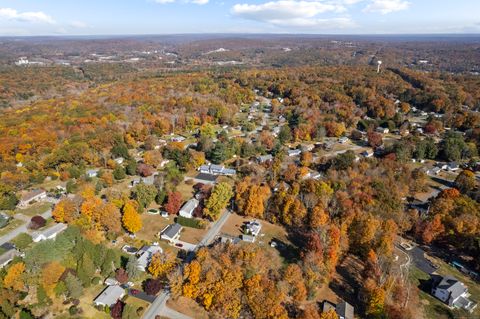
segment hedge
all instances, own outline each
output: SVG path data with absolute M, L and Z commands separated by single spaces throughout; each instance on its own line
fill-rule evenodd
M 207 225 L 204 221 L 191 218 L 186 218 L 182 216 L 178 216 L 176 219 L 176 222 L 181 225 L 187 227 L 195 228 L 200 229 L 205 229 Z

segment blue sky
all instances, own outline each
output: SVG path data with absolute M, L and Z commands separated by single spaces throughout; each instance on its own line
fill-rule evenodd
M 480 0 L 295 0 L 50 0 L 0 0 L 0 35 L 93 35 L 140 34 L 205 33 L 309 33 L 332 34 L 395 34 L 406 33 L 410 34 L 447 33 L 480 33 Z

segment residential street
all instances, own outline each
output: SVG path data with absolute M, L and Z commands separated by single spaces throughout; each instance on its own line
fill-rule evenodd
M 1 237 L 0 238 L 0 245 L 1 245 L 8 242 L 13 239 L 17 236 L 22 233 L 30 233 L 27 227 L 29 222 L 25 221 L 25 217 L 23 214 L 21 218 L 17 218 L 18 213 L 15 217 L 16 218 L 25 222 L 24 224 L 14 229 L 7 234 Z M 40 215 L 44 218 L 47 219 L 51 217 L 52 210 L 50 209 Z
M 167 290 L 159 294 L 153 303 L 152 303 L 143 316 L 143 319 L 155 319 L 155 316 L 159 314 L 168 317 L 172 319 L 192 319 L 187 316 L 168 308 L 165 305 L 170 296 Z M 231 215 L 231 213 L 229 210 L 225 210 L 221 216 L 211 227 L 200 242 L 196 247 L 197 248 L 204 246 L 208 246 L 215 238 L 218 234 L 220 230 L 226 222 Z M 193 256 L 193 253 L 190 255 Z

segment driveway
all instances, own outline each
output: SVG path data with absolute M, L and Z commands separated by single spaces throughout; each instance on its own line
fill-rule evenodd
M 149 295 L 143 291 L 140 291 L 136 294 L 132 294 L 132 289 L 128 289 L 128 295 L 139 299 L 147 302 L 150 303 L 154 302 L 156 297 L 151 295 Z
M 425 258 L 425 251 L 419 247 L 417 246 L 412 249 L 413 250 L 407 251 L 410 255 L 414 265 L 425 273 L 430 274 L 434 273 L 436 270 L 431 264 L 429 260 Z
M 176 247 L 184 250 L 188 252 L 197 250 L 196 249 L 197 245 L 196 245 L 183 241 L 176 239 L 178 240 L 174 240 L 173 243 L 174 245 L 179 244 L 180 244 L 183 246 L 181 247 L 176 246 Z
M 28 222 L 27 222 L 22 225 L 14 229 L 5 235 L 1 237 L 0 238 L 0 245 L 2 245 L 10 241 L 22 233 L 29 233 L 28 227 Z M 41 214 L 43 218 L 47 219 L 51 217 L 52 210 L 50 209 Z

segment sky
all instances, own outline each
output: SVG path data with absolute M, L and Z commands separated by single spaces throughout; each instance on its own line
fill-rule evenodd
M 480 33 L 480 0 L 0 0 L 0 36 L 67 35 L 115 35 L 148 34 L 205 33 L 291 33 L 314 34 L 413 34 Z

